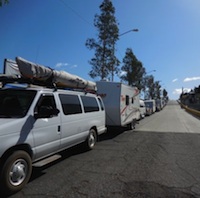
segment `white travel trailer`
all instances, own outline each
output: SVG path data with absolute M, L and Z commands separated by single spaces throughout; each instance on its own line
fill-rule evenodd
M 139 107 L 140 106 L 139 101 L 139 91 L 136 87 L 132 87 L 118 82 L 98 81 L 100 82 L 96 82 L 97 88 L 97 94 L 101 96 L 103 100 L 105 106 L 106 112 L 106 125 L 109 126 L 128 126 L 129 129 L 133 129 L 137 120 L 139 120 L 140 116 Z
M 161 98 L 162 99 L 157 99 L 156 102 L 156 111 L 158 111 L 162 110 L 164 105 L 163 104 L 163 99 Z
M 140 99 L 140 118 L 144 118 L 146 114 L 146 106 L 144 100 Z
M 153 100 L 145 100 L 146 110 L 146 114 L 149 115 L 153 114 L 156 110 L 156 104 L 155 100 L 151 99 Z

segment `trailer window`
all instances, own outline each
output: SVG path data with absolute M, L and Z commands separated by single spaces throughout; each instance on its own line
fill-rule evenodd
M 77 114 L 82 113 L 82 111 L 80 101 L 77 95 L 68 95 L 60 94 L 59 96 L 62 106 L 63 111 L 65 115 Z
M 99 111 L 99 108 L 96 98 L 92 97 L 85 96 L 81 96 L 82 102 L 83 102 L 84 110 L 86 113 L 89 112 Z
M 128 107 L 129 103 L 129 97 L 130 96 L 126 95 L 126 104 Z

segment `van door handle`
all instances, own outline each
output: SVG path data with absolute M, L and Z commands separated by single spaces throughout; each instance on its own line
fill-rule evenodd
M 62 131 L 61 130 L 61 126 L 59 124 L 58 128 L 58 132 Z

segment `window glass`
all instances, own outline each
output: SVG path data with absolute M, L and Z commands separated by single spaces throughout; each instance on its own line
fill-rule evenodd
M 13 117 L 17 118 L 24 117 L 28 111 L 36 94 L 36 91 L 24 90 L 7 89 L 5 90 L 0 90 L 0 117 L 13 118 Z
M 39 113 L 41 107 L 49 107 L 53 109 L 56 109 L 56 105 L 55 100 L 53 95 L 42 95 L 39 100 L 34 111 L 35 113 L 37 112 Z
M 85 113 L 86 112 L 90 112 L 99 111 L 99 108 L 96 98 L 92 97 L 85 96 L 81 96 L 81 97 L 83 104 Z
M 99 97 L 98 99 L 101 107 L 101 110 L 104 110 L 104 106 L 102 101 Z
M 130 96 L 126 95 L 126 105 L 129 105 L 129 97 Z
M 59 96 L 62 106 L 63 111 L 65 115 L 69 115 L 74 114 L 82 113 L 82 111 L 80 101 L 77 95 L 70 95 L 60 94 Z

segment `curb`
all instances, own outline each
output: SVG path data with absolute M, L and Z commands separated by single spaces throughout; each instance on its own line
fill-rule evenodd
M 181 108 L 183 108 L 188 112 L 196 116 L 200 117 L 200 111 L 190 108 L 187 106 L 183 104 L 179 101 L 177 102 L 180 104 Z

